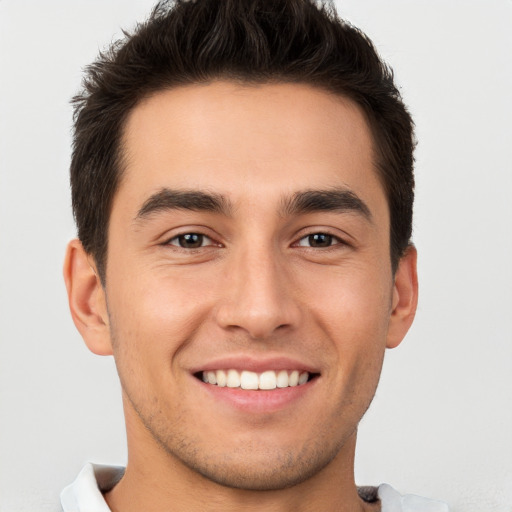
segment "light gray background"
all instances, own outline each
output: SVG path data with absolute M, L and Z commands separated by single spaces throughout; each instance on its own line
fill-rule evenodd
M 392 64 L 417 124 L 417 196 L 414 238 L 420 253 L 421 298 L 416 323 L 401 347 L 387 354 L 385 368 L 374 404 L 361 424 L 356 473 L 358 484 L 390 483 L 402 491 L 448 500 L 455 512 L 512 512 L 512 148 L 512 2 L 508 0 L 386 0 L 339 0 L 340 13 L 369 33 L 383 56 Z M 61 269 L 66 241 L 74 235 L 67 178 L 69 158 L 71 111 L 67 101 L 79 87 L 81 68 L 115 37 L 145 16 L 153 2 L 149 0 L 0 0 L 0 512 L 54 511 L 59 490 L 73 479 L 85 461 L 124 463 L 125 439 L 118 382 L 112 359 L 90 355 L 74 328 L 68 313 Z

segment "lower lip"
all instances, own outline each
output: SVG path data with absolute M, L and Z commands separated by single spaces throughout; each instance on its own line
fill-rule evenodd
M 311 380 L 304 384 L 296 386 L 283 388 L 277 388 L 273 390 L 244 390 L 240 388 L 236 388 L 222 387 L 215 385 L 205 383 L 194 377 L 194 379 L 210 396 L 235 408 L 248 413 L 266 413 L 275 412 L 294 404 L 295 402 L 304 398 L 315 387 L 318 377 Z

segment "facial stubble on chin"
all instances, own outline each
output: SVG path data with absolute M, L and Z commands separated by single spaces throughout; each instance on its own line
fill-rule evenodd
M 322 471 L 339 453 L 350 436 L 356 433 L 357 427 L 335 443 L 332 435 L 321 434 L 302 446 L 298 453 L 279 453 L 274 449 L 259 446 L 255 443 L 245 442 L 243 446 L 233 446 L 233 450 L 223 452 L 221 456 L 210 454 L 205 450 L 198 449 L 198 442 L 194 438 L 188 439 L 179 436 L 165 424 L 161 424 L 157 418 L 148 418 L 127 395 L 132 407 L 145 427 L 164 454 L 172 460 L 174 464 L 182 465 L 201 477 L 224 487 L 250 491 L 271 491 L 293 487 L 306 481 Z
M 316 431 L 313 439 L 305 441 L 297 452 L 280 452 L 271 446 L 262 446 L 250 441 L 245 441 L 241 446 L 233 444 L 231 451 L 224 451 L 221 455 L 209 453 L 207 449 L 201 449 L 201 439 L 189 438 L 158 414 L 162 411 L 158 396 L 147 397 L 147 400 L 136 400 L 132 395 L 118 363 L 118 358 L 122 359 L 124 348 L 118 339 L 114 321 L 109 312 L 110 333 L 120 380 L 124 395 L 146 431 L 172 465 L 181 465 L 207 480 L 228 488 L 252 491 L 271 491 L 289 488 L 300 484 L 317 475 L 329 465 L 342 450 L 350 437 L 356 435 L 358 423 L 370 405 L 374 394 L 367 400 L 358 422 L 343 435 L 328 429 Z M 337 414 L 352 417 L 353 412 L 348 413 L 349 408 L 362 406 L 353 400 L 339 405 Z M 178 425 L 190 418 L 176 417 L 172 423 Z M 152 403 L 152 412 L 144 410 L 144 404 Z M 308 415 L 304 414 L 304 421 L 308 421 Z

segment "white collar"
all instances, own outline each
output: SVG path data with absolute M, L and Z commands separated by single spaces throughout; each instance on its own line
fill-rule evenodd
M 61 502 L 64 512 L 111 512 L 102 493 L 110 490 L 117 484 L 124 474 L 125 468 L 116 466 L 108 466 L 88 463 L 83 468 L 74 482 L 63 490 L 61 494 Z M 378 489 L 378 496 L 381 502 L 381 512 L 449 512 L 448 507 L 445 503 L 409 494 L 403 496 L 387 484 L 381 484 Z
M 88 463 L 82 469 L 74 482 L 62 490 L 60 497 L 62 507 L 64 512 L 111 512 L 102 493 L 112 489 L 123 476 L 125 468 L 116 466 L 108 466 Z

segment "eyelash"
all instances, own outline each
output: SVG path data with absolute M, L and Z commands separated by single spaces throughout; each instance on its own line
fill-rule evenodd
M 297 242 L 293 245 L 300 247 L 305 247 L 311 249 L 320 249 L 327 250 L 332 248 L 338 245 L 348 245 L 345 241 L 338 237 L 328 232 L 320 231 L 311 233 L 303 237 Z M 326 246 L 322 247 L 314 247 L 311 245 L 303 245 L 300 243 L 306 240 L 311 244 L 314 237 L 320 237 L 318 236 L 326 237 L 330 243 Z
M 175 236 L 166 242 L 165 245 L 171 245 L 180 249 L 189 250 L 195 250 L 210 246 L 221 246 L 217 243 L 214 243 L 212 239 L 208 236 L 201 233 L 195 232 L 186 232 L 188 233 L 183 233 Z M 200 238 L 201 245 L 197 247 L 185 247 L 181 245 L 180 241 L 192 236 Z M 206 240 L 212 242 L 207 245 L 201 244 Z M 174 240 L 178 243 L 173 243 Z
M 213 241 L 212 238 L 202 233 L 196 232 L 189 232 L 177 235 L 167 241 L 164 245 L 170 245 L 177 248 L 185 250 L 196 250 L 211 246 L 221 247 L 222 245 Z M 298 247 L 305 247 L 311 249 L 320 249 L 327 250 L 339 245 L 349 245 L 342 239 L 325 231 L 319 231 L 311 233 L 300 238 L 300 239 L 292 245 Z M 311 246 L 314 237 L 321 237 L 327 237 L 328 246 L 318 247 Z M 201 244 L 196 247 L 186 247 L 181 243 L 186 241 L 186 237 L 196 237 L 200 239 L 195 242 Z M 309 245 L 303 245 L 302 242 L 306 240 L 308 241 Z M 209 241 L 206 246 L 202 244 L 206 241 Z

